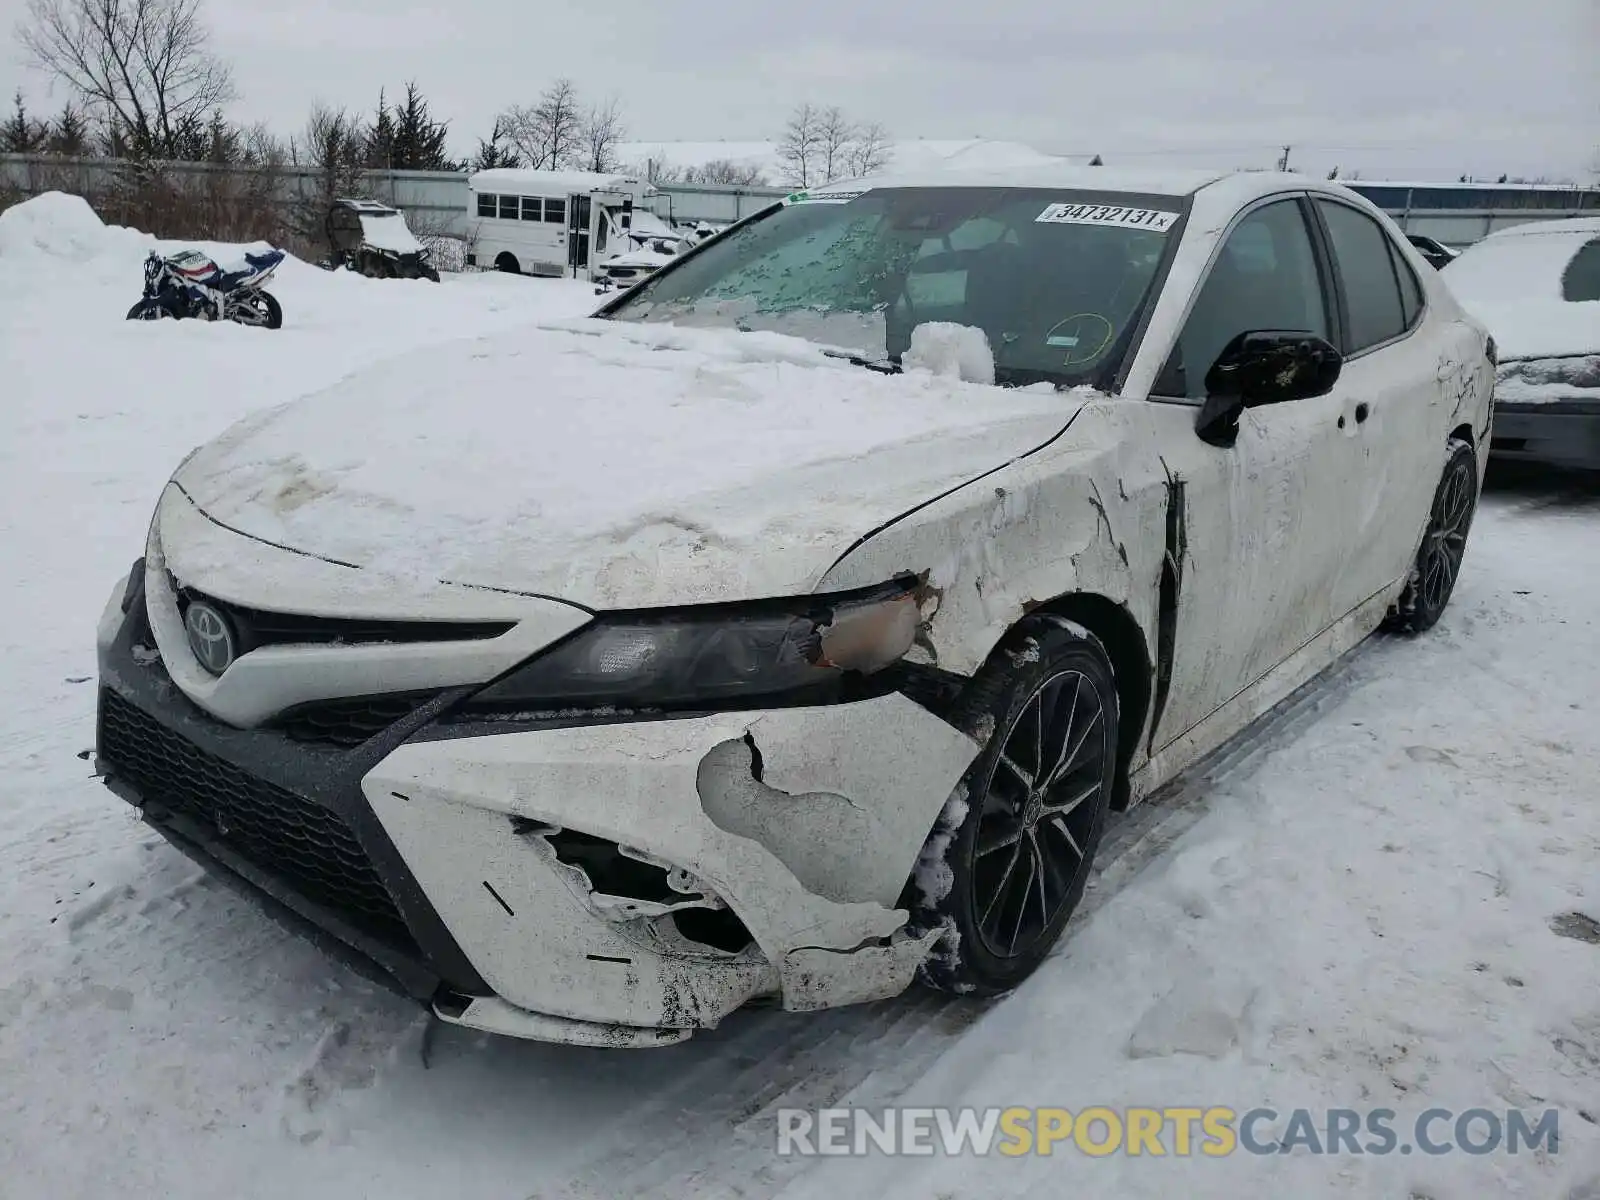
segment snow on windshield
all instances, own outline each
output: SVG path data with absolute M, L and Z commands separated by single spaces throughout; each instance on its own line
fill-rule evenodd
M 901 362 L 918 328 L 929 323 L 969 327 L 982 333 L 993 352 L 995 381 L 1005 384 L 1090 382 L 1117 359 L 1125 334 L 1136 324 L 1181 205 L 1175 198 L 1122 197 L 1032 189 L 906 188 L 848 193 L 849 199 L 821 194 L 789 204 L 733 233 L 644 287 L 613 314 L 617 319 L 780 332 L 852 351 L 875 361 Z
M 397 212 L 392 214 L 377 214 L 361 213 L 360 218 L 364 242 L 376 248 L 401 254 L 416 253 L 424 248 L 408 228 L 402 215 Z

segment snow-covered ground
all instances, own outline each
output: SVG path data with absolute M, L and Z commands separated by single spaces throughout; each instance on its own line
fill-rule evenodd
M 7 697 L 0 724 L 0 1197 L 480 1197 L 561 1200 L 633 1197 L 1207 1197 L 1590 1198 L 1600 1195 L 1600 956 L 1570 913 L 1600 914 L 1600 488 L 1580 481 L 1501 488 L 1486 496 L 1459 591 L 1441 627 L 1418 641 L 1376 638 L 1217 758 L 1113 828 L 1082 914 L 1055 959 L 1014 997 L 984 1008 L 918 993 L 892 1003 L 811 1016 L 752 1010 L 677 1048 L 626 1053 L 523 1044 L 441 1029 L 423 1063 L 423 1014 L 330 961 L 172 851 L 90 777 L 95 623 L 109 586 L 138 553 L 156 494 L 181 455 L 252 407 L 310 393 L 371 362 L 593 306 L 588 286 L 485 274 L 431 283 L 371 280 L 286 262 L 276 288 L 287 317 L 282 332 L 121 320 L 138 293 L 142 236 L 104 229 L 71 203 L 0 216 L 0 632 Z M 775 1157 L 775 1109 L 839 1104 L 1277 1107 L 1560 1109 L 1557 1156 L 1122 1158 L 807 1160 Z

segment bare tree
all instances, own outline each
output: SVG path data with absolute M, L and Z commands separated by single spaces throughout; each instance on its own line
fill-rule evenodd
M 821 114 L 808 102 L 793 110 L 777 146 L 777 157 L 786 169 L 788 181 L 802 188 L 821 182 L 818 161 L 822 141 L 821 128 Z
M 846 160 L 849 149 L 856 137 L 856 128 L 838 106 L 829 106 L 816 113 L 817 153 L 820 182 L 831 183 L 847 174 Z
M 859 178 L 875 174 L 888 166 L 893 156 L 893 146 L 888 131 L 880 122 L 870 122 L 856 127 L 853 141 L 846 147 L 844 157 L 845 173 L 852 178 Z
M 583 152 L 584 123 L 575 86 L 569 79 L 560 79 L 549 87 L 534 107 L 514 106 L 502 114 L 508 136 L 528 167 L 551 170 L 571 165 Z
M 659 149 L 655 153 L 624 167 L 626 171 L 652 184 L 673 183 L 686 180 L 688 171 L 666 159 Z
M 143 158 L 171 155 L 182 128 L 205 123 L 207 115 L 234 97 L 230 70 L 210 49 L 210 34 L 200 19 L 201 0 L 29 0 L 29 17 L 17 33 L 34 64 L 66 83 L 103 122 L 120 130 L 131 153 Z
M 619 168 L 618 147 L 626 132 L 619 101 L 613 97 L 603 104 L 591 107 L 583 123 L 582 136 L 586 170 L 597 173 L 611 173 Z
M 311 242 L 321 241 L 328 212 L 335 198 L 361 194 L 368 138 L 360 119 L 345 109 L 334 109 L 320 103 L 314 106 L 299 137 L 291 139 L 288 148 L 290 163 L 313 169 L 308 188 L 302 183 L 294 209 L 293 224 L 297 233 Z
M 766 183 L 765 175 L 759 165 L 737 162 L 727 159 L 717 159 L 684 170 L 682 174 L 683 182 L 727 185 L 760 186 Z

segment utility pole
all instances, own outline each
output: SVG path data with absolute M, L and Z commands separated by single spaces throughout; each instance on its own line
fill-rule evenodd
M 1292 146 L 1286 144 L 1283 148 L 1283 152 L 1277 163 L 1277 170 L 1281 172 L 1287 172 L 1289 168 L 1289 163 Z

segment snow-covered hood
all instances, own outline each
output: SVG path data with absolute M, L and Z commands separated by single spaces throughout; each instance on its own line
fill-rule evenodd
M 853 543 L 888 521 L 1050 441 L 1093 393 L 1001 389 L 920 372 L 888 377 L 824 357 L 815 345 L 783 336 L 589 320 L 532 328 L 392 361 L 328 389 L 249 417 L 189 458 L 174 479 L 213 521 L 268 543 L 394 577 L 397 587 L 432 589 L 439 581 L 557 597 L 596 608 L 613 609 L 806 593 Z

